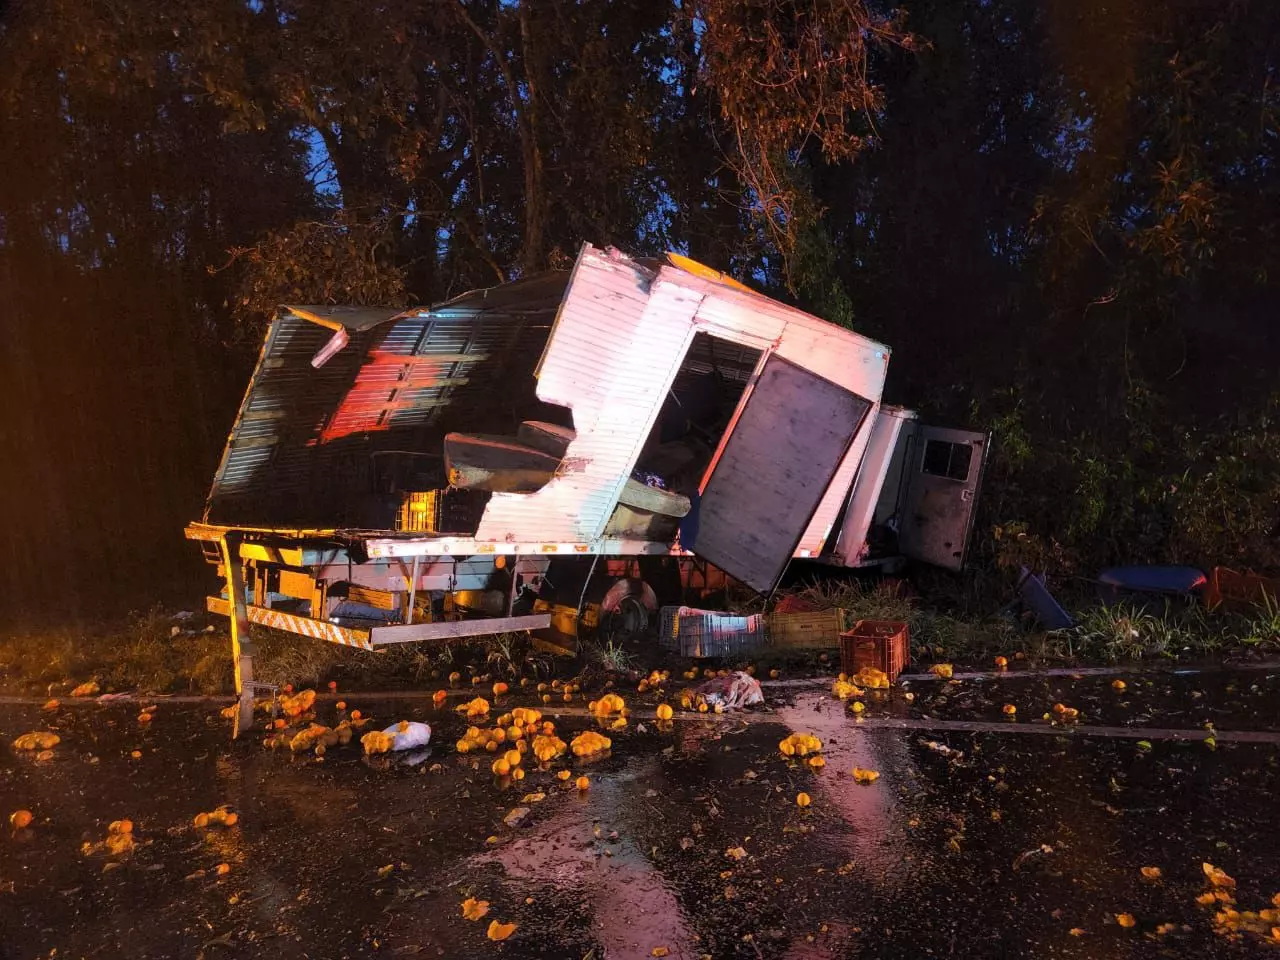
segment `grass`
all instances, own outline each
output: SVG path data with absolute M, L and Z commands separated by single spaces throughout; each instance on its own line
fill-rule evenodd
M 1219 656 L 1229 651 L 1280 652 L 1280 605 L 1268 598 L 1250 611 L 1212 612 L 1197 604 L 1124 602 L 1082 605 L 1076 614 L 1076 625 L 1068 630 L 1046 632 L 1008 617 L 957 616 L 927 608 L 894 583 L 828 582 L 808 586 L 794 595 L 820 609 L 838 605 L 849 612 L 851 619 L 894 620 L 909 624 L 913 660 L 927 662 L 949 660 L 988 665 L 996 655 L 1022 655 L 1031 661 L 1091 662 L 1119 662 Z
M 1280 654 L 1280 604 L 1269 598 L 1253 609 L 1210 612 L 1197 605 L 1119 603 L 1081 607 L 1073 629 L 1047 632 L 1008 617 L 977 618 L 935 611 L 895 586 L 827 582 L 802 589 L 795 594 L 820 609 L 839 606 L 853 618 L 904 621 L 910 626 L 913 662 L 951 661 L 989 666 L 996 655 L 1065 663 L 1154 661 L 1238 654 Z M 0 637 L 0 690 L 52 696 L 82 681 L 96 679 L 106 692 L 137 689 L 158 693 L 227 694 L 233 690 L 230 642 L 223 619 L 214 620 L 212 633 L 196 620 L 178 622 L 158 608 L 132 617 L 114 629 L 81 630 L 65 629 Z M 554 663 L 533 653 L 525 636 L 509 635 L 437 646 L 418 644 L 395 645 L 373 653 L 254 627 L 255 679 L 280 685 L 313 686 L 336 680 L 349 689 L 443 686 L 454 670 L 467 682 L 480 673 L 506 679 L 555 673 Z M 604 638 L 583 642 L 582 659 L 588 669 L 616 675 L 647 664 L 648 657 Z M 756 659 L 769 660 L 771 655 L 763 650 Z
M 582 646 L 582 652 L 589 665 L 605 672 L 622 673 L 634 668 L 638 662 L 637 656 L 625 649 L 621 644 L 613 639 L 585 641 Z
M 117 630 L 90 632 L 69 629 L 12 635 L 0 639 L 0 681 L 6 686 L 17 686 L 33 689 L 95 678 L 105 690 L 139 688 L 160 692 L 216 693 L 230 688 L 232 672 L 227 636 L 200 632 L 189 635 L 170 636 L 176 622 L 157 608 L 144 614 L 134 615 Z

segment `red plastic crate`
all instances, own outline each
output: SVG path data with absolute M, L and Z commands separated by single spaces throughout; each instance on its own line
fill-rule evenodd
M 852 629 L 840 636 L 841 670 L 851 677 L 864 667 L 871 667 L 883 671 L 893 683 L 909 662 L 910 651 L 909 640 L 909 626 L 906 622 L 889 621 L 859 620 Z

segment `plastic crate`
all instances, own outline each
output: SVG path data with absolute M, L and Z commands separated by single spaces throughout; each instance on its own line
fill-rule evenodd
M 481 491 L 445 489 L 404 493 L 396 521 L 396 530 L 403 532 L 428 533 L 472 533 L 477 527 L 490 496 L 489 492 Z
M 906 622 L 892 621 L 861 620 L 840 636 L 841 670 L 852 677 L 864 667 L 870 667 L 883 671 L 893 683 L 909 662 L 909 626 Z
M 660 612 L 659 646 L 688 658 L 725 658 L 760 649 L 766 644 L 766 624 L 763 615 L 740 615 L 673 606 L 663 608 Z
M 766 620 L 770 644 L 775 647 L 795 649 L 815 648 L 820 649 L 834 649 L 839 646 L 841 636 L 848 628 L 846 611 L 839 608 L 832 608 L 824 611 L 771 613 Z

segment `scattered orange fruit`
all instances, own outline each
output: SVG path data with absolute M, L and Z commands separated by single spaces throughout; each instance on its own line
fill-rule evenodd
M 1017 709 L 1014 704 L 1006 704 L 1001 708 L 1005 716 L 1012 716 L 1016 715 Z
M 494 919 L 489 926 L 486 934 L 489 939 L 495 941 L 504 941 L 514 933 L 518 926 L 515 922 L 504 924 Z
M 337 706 L 339 710 L 343 710 L 347 709 L 347 701 L 343 700 L 338 700 Z
M 1226 889 L 1234 889 L 1236 885 L 1235 880 L 1224 872 L 1210 863 L 1204 862 L 1202 868 L 1209 882 L 1212 886 Z
M 1136 925 L 1136 921 L 1132 914 L 1128 913 L 1120 913 L 1115 915 L 1116 922 L 1123 928 L 1131 928 Z
M 657 719 L 665 721 L 673 719 L 673 709 L 669 704 L 663 703 L 657 706 L 656 711 Z
M 584 776 L 579 776 L 576 781 L 576 786 L 579 791 L 587 791 L 590 787 L 590 781 L 588 777 Z
M 468 898 L 462 902 L 462 914 L 464 918 L 471 921 L 475 921 L 480 919 L 488 913 L 489 907 L 489 902 L 472 898 Z
M 504 758 L 499 758 L 493 762 L 491 769 L 493 773 L 499 776 L 505 776 L 510 774 L 511 770 L 511 764 Z
M 1127 686 L 1126 682 L 1120 679 L 1116 679 L 1112 681 L 1111 686 L 1115 691 L 1120 692 L 1124 691 Z
M 21 809 L 10 814 L 9 821 L 13 829 L 27 829 L 33 822 L 34 818 L 32 813 L 29 810 Z
M 56 699 L 51 699 L 46 702 L 42 708 L 45 711 L 52 711 L 57 710 L 60 706 L 60 702 Z
M 878 771 L 856 767 L 851 771 L 856 783 L 863 784 L 869 784 L 878 779 L 880 775 Z
M 1002 656 L 997 656 L 994 660 L 995 665 L 997 668 L 1002 670 L 1008 668 L 1008 661 L 1006 657 Z
M 557 778 L 562 781 L 566 781 L 572 776 L 571 772 L 567 769 L 563 769 L 557 772 Z
M 492 690 L 495 697 L 500 696 L 508 692 L 509 688 L 508 684 L 504 682 L 497 682 L 493 684 Z
M 1141 874 L 1145 879 L 1152 880 L 1160 879 L 1162 875 L 1162 871 L 1160 867 L 1154 866 L 1144 866 L 1139 869 Z
M 802 808 L 810 807 L 812 801 L 810 795 L 805 792 L 801 792 L 797 794 L 795 801 L 797 805 Z
M 230 873 L 231 869 L 230 864 L 224 862 L 217 865 L 215 873 L 220 876 L 224 876 Z
M 808 763 L 811 768 L 817 770 L 823 769 L 827 763 L 821 755 L 816 755 L 808 758 Z

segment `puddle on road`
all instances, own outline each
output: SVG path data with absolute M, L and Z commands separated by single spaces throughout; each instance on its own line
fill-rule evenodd
M 1252 956 L 1262 943 L 1221 938 L 1194 897 L 1204 889 L 1203 860 L 1237 877 L 1240 909 L 1258 909 L 1280 890 L 1280 820 L 1271 813 L 1280 778 L 1275 747 L 1157 743 L 1148 752 L 1132 741 L 869 729 L 821 690 L 791 692 L 750 723 L 681 719 L 668 733 L 635 724 L 614 737 L 613 755 L 584 767 L 593 783 L 586 795 L 539 771 L 504 789 L 489 775 L 487 758 L 460 757 L 451 748 L 464 723 L 427 703 L 349 698 L 381 720 L 425 719 L 435 727 L 433 755 L 418 767 L 361 758 L 356 747 L 331 751 L 322 762 L 264 750 L 255 737 L 233 743 L 214 709 L 162 702 L 149 729 L 137 724 L 137 706 L 82 707 L 47 717 L 36 707 L 0 706 L 0 814 L 24 806 L 37 814 L 34 829 L 0 836 L 0 954 L 111 956 L 124 941 L 137 956 L 354 956 L 644 957 L 664 945 L 673 957 L 1166 956 Z M 1189 688 L 1168 677 L 1124 694 L 1131 707 L 1113 704 L 1109 681 L 1013 678 L 934 688 L 909 706 L 897 695 L 868 711 L 972 718 L 1013 694 L 1033 703 L 1052 696 L 1112 721 L 1108 709 L 1150 714 L 1150 722 L 1172 726 L 1207 708 L 1263 725 L 1279 700 L 1271 677 L 1243 674 L 1211 688 L 1203 678 L 1187 678 L 1204 696 L 1164 714 Z M 134 819 L 139 848 L 119 869 L 79 852 L 84 840 L 102 840 L 110 819 Z M 819 773 L 779 755 L 777 741 L 797 729 L 822 738 L 827 766 Z M 48 726 L 64 738 L 47 764 L 13 754 L 7 743 L 20 732 Z M 232 830 L 196 831 L 191 817 L 225 802 L 234 805 L 242 821 Z M 535 790 L 547 793 L 518 828 L 503 826 L 503 816 Z M 492 945 L 483 933 L 490 917 L 520 924 L 511 941 Z M 490 901 L 489 919 L 464 921 L 458 906 L 467 895 Z M 878 782 L 860 787 L 848 773 L 855 765 L 880 771 Z M 577 717 L 560 722 L 562 737 L 590 722 Z M 1141 879 L 1143 865 L 1162 867 L 1159 884 Z M 1124 931 L 1113 919 L 1133 912 L 1138 926 Z M 808 811 L 794 805 L 801 789 L 814 798 Z

